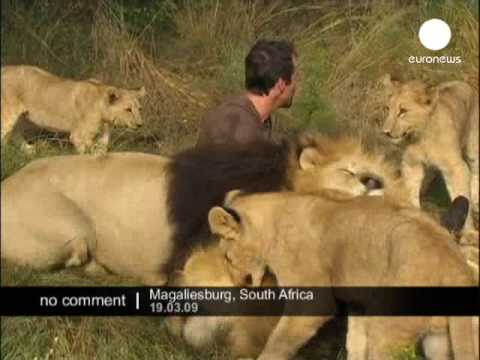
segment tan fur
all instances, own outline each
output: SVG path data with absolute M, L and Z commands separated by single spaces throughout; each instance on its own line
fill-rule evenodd
M 474 286 L 473 276 L 460 251 L 449 234 L 427 216 L 412 208 L 400 206 L 376 197 L 362 197 L 346 201 L 331 200 L 324 197 L 278 193 L 274 194 L 261 194 L 237 197 L 230 206 L 241 216 L 241 222 L 237 222 L 229 213 L 216 206 L 210 211 L 209 220 L 212 231 L 221 237 L 221 244 L 230 260 L 229 267 L 235 268 L 237 273 L 252 274 L 262 273 L 267 265 L 272 270 L 281 286 Z M 388 359 L 390 351 L 400 346 L 405 346 L 431 331 L 445 331 L 448 324 L 456 359 L 476 359 L 474 355 L 471 318 L 422 318 L 405 319 L 399 318 L 374 318 L 365 324 L 369 359 Z M 290 359 L 301 346 L 327 321 L 329 317 L 282 317 L 270 336 L 265 348 L 258 360 Z M 365 359 L 364 354 L 356 354 L 358 359 Z
M 35 161 L 1 183 L 1 229 L 2 233 L 1 256 L 14 262 L 42 269 L 83 264 L 92 259 L 115 273 L 138 277 L 146 285 L 156 285 L 165 283 L 167 277 L 162 266 L 171 255 L 174 229 L 168 218 L 167 192 L 169 184 L 168 164 L 172 161 L 167 157 L 137 153 L 116 153 L 103 156 L 77 155 L 53 157 Z M 333 149 L 325 138 L 318 137 L 315 143 L 304 147 L 292 161 L 289 171 L 292 178 L 292 189 L 303 192 L 341 192 L 353 195 L 377 193 L 382 191 L 370 188 L 361 182 L 367 176 L 378 178 L 385 184 L 397 181 L 389 171 L 388 166 L 378 167 L 379 161 L 367 154 L 355 152 L 355 156 L 351 156 L 344 146 Z M 325 159 L 326 162 L 310 163 L 304 158 L 306 153 L 315 154 L 317 159 Z M 345 175 L 343 169 L 347 165 L 353 174 Z M 371 159 L 373 164 L 371 169 L 366 165 Z M 321 170 L 324 164 L 328 164 L 325 173 Z M 342 140 L 352 144 L 353 140 Z
M 227 347 L 234 358 L 253 357 L 260 353 L 266 342 L 271 331 L 275 326 L 279 319 L 278 317 L 233 317 L 204 316 L 200 317 L 169 317 L 166 322 L 171 332 L 183 338 L 191 345 L 198 348 L 210 346 L 220 335 L 225 334 Z M 189 258 L 183 270 L 173 282 L 173 286 L 189 286 L 226 287 L 234 285 L 227 267 L 226 260 L 222 250 L 217 246 L 212 246 L 206 249 L 199 249 Z M 266 274 L 261 286 L 275 286 L 276 282 L 274 277 Z
M 323 135 L 307 133 L 300 138 L 299 142 L 304 150 L 299 159 L 300 170 L 292 175 L 295 191 L 303 193 L 327 193 L 331 197 L 349 198 L 362 195 L 379 196 L 384 195 L 400 203 L 408 203 L 408 193 L 401 177 L 397 175 L 395 169 L 381 155 L 371 152 L 366 152 L 358 141 L 350 137 L 343 137 L 333 138 Z M 367 178 L 379 179 L 383 185 L 381 189 L 370 189 L 364 184 Z
M 168 176 L 165 171 L 170 158 L 137 153 L 114 153 L 101 156 L 79 155 L 52 157 L 35 161 L 1 183 L 1 256 L 15 263 L 41 269 L 45 269 L 84 264 L 91 260 L 115 273 L 139 278 L 146 285 L 164 285 L 168 279 L 162 267 L 169 257 L 172 245 L 169 241 L 172 232 L 166 211 Z
M 110 126 L 122 126 L 132 128 L 140 126 L 143 122 L 141 116 L 139 98 L 145 95 L 145 89 L 133 90 L 127 90 L 104 84 L 95 79 L 79 81 L 61 78 L 36 67 L 35 66 L 3 66 L 1 72 L 1 138 L 2 142 L 6 141 L 7 136 L 12 136 L 24 143 L 20 129 L 16 125 L 24 114 L 34 123 L 41 128 L 70 134 L 70 139 L 79 153 L 83 153 L 99 145 L 98 151 L 106 151 L 109 140 Z
M 260 354 L 268 339 L 269 335 L 279 321 L 280 317 L 255 317 L 251 316 L 241 317 L 232 317 L 205 316 L 188 318 L 176 317 L 168 317 L 167 322 L 170 332 L 182 338 L 193 347 L 209 347 L 222 335 L 226 336 L 226 345 L 233 359 L 246 358 L 254 358 Z M 188 260 L 183 271 L 173 282 L 173 286 L 219 286 L 223 287 L 236 286 L 228 269 L 223 251 L 217 246 L 212 246 L 207 249 L 198 250 Z M 348 321 L 347 348 L 349 360 L 366 360 L 366 353 L 368 349 L 368 326 L 376 325 L 376 319 L 371 320 L 365 317 L 357 317 L 351 316 Z M 451 360 L 451 354 L 450 341 L 444 327 L 437 329 L 432 329 L 432 333 L 426 335 L 422 344 L 428 360 Z M 272 275 L 267 273 L 260 286 L 277 286 L 276 280 Z M 478 336 L 479 332 L 478 317 L 472 323 L 475 344 L 474 348 L 478 349 Z M 418 319 L 401 317 L 401 328 L 405 327 L 410 322 L 417 324 Z M 228 203 L 241 194 L 237 192 L 230 192 Z M 476 274 L 475 283 L 478 283 L 478 266 L 473 270 Z M 412 337 L 408 334 L 408 341 L 413 342 Z
M 393 81 L 388 74 L 384 79 L 388 100 L 389 111 L 382 130 L 393 143 L 405 143 L 405 151 L 403 155 L 402 174 L 406 182 L 412 205 L 420 206 L 419 195 L 426 167 L 435 167 L 440 170 L 445 180 L 451 200 L 462 194 L 470 200 L 474 212 L 479 213 L 479 114 L 478 93 L 465 82 L 457 81 L 446 82 L 435 86 L 429 86 L 418 80 L 403 82 Z M 470 216 L 461 242 L 478 244 L 478 231 L 474 230 L 472 218 Z

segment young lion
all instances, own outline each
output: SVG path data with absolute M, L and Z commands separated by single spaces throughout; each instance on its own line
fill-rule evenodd
M 229 208 L 213 207 L 209 214 L 209 221 L 212 232 L 218 235 L 236 283 L 243 286 L 246 275 L 251 275 L 251 279 L 261 279 L 267 266 L 275 275 L 280 286 L 469 286 L 475 285 L 472 272 L 448 232 L 418 210 L 394 204 L 377 197 L 362 197 L 339 201 L 323 197 L 286 193 L 271 193 L 235 197 Z M 408 320 L 395 318 L 378 318 L 368 322 L 367 334 L 369 359 L 388 360 L 390 349 L 411 344 L 421 335 L 449 327 L 455 359 L 464 360 L 475 358 L 471 318 L 431 318 L 425 317 Z M 296 352 L 330 317 L 282 317 L 270 336 L 259 360 L 273 360 L 290 359 Z M 348 354 L 353 357 L 362 358 L 360 354 Z M 341 299 L 348 303 L 351 299 Z
M 451 199 L 461 195 L 469 199 L 475 212 L 479 212 L 479 110 L 478 95 L 467 83 L 459 81 L 446 82 L 436 86 L 427 86 L 424 82 L 416 80 L 402 83 L 391 79 L 390 75 L 386 75 L 383 81 L 389 98 L 388 103 L 389 112 L 383 127 L 383 133 L 394 143 L 404 143 L 405 147 L 402 164 L 402 172 L 409 190 L 411 203 L 419 207 L 419 195 L 424 173 L 424 167 L 431 166 L 438 168 L 444 177 Z M 462 242 L 478 244 L 478 232 L 474 230 L 471 216 L 467 222 Z
M 27 115 L 30 121 L 42 128 L 60 132 L 70 133 L 70 139 L 78 152 L 83 153 L 93 148 L 97 141 L 97 135 L 101 151 L 105 151 L 109 141 L 109 126 L 125 126 L 131 128 L 135 128 L 143 124 L 140 112 L 141 107 L 138 99 L 146 94 L 144 87 L 137 90 L 127 90 L 104 84 L 92 79 L 80 81 L 61 78 L 36 67 L 23 66 L 3 66 L 1 72 L 1 138 L 3 143 L 7 135 L 11 135 L 24 146 L 28 148 L 22 137 L 21 130 L 17 125 L 23 114 Z
M 279 319 L 275 317 L 229 317 L 205 316 L 184 318 L 177 317 L 168 319 L 169 330 L 176 335 L 181 337 L 192 346 L 200 348 L 210 346 L 220 333 L 225 335 L 227 347 L 233 359 L 253 357 L 258 356 Z M 210 246 L 195 251 L 187 261 L 183 269 L 173 282 L 173 286 L 220 286 L 227 287 L 235 285 L 227 268 L 227 261 L 220 247 L 216 243 Z M 363 355 L 366 350 L 367 334 L 369 319 L 364 317 L 349 317 L 348 324 L 347 349 L 349 356 L 349 360 L 365 360 Z M 449 359 L 450 350 L 448 337 L 444 333 L 438 332 L 423 338 L 423 348 L 428 359 L 445 360 Z M 460 232 L 468 213 L 468 201 L 464 198 L 457 198 L 442 219 L 442 226 L 454 233 Z M 267 274 L 262 281 L 262 286 L 277 286 L 277 282 L 271 274 Z M 232 190 L 225 201 L 225 206 L 242 192 Z M 477 262 L 473 267 L 476 282 L 478 283 L 478 251 L 477 253 Z M 309 342 L 310 349 L 315 345 L 316 340 L 321 341 L 317 335 L 313 343 Z M 478 317 L 474 326 L 478 338 Z M 359 356 L 355 357 L 351 355 L 352 349 Z M 463 247 L 459 248 L 463 253 Z M 470 261 L 466 261 L 471 266 Z

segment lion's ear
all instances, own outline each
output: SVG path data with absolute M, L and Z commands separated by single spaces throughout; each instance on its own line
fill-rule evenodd
M 144 86 L 140 87 L 141 88 L 135 90 L 136 95 L 140 98 L 145 96 L 147 94 L 145 86 Z
M 114 104 L 119 100 L 121 96 L 120 92 L 116 89 L 114 88 L 110 88 L 107 93 L 107 101 L 109 105 L 113 105 Z
M 230 208 L 224 207 L 214 206 L 209 212 L 208 216 L 208 220 L 210 227 L 212 233 L 220 236 L 224 239 L 231 239 L 235 238 L 240 231 L 240 217 L 238 213 L 234 210 Z
M 324 158 L 316 148 L 310 148 L 312 147 L 304 149 L 301 153 L 299 160 L 300 168 L 303 170 L 311 169 L 317 167 L 322 163 Z
M 399 85 L 401 83 L 397 80 L 393 79 L 391 75 L 387 73 L 382 77 L 381 82 L 387 90 L 391 90 Z

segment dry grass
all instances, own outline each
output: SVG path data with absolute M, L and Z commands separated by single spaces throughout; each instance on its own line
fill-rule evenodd
M 144 106 L 145 127 L 138 131 L 122 130 L 115 132 L 112 141 L 113 151 L 125 150 L 170 153 L 195 143 L 199 121 L 207 109 L 227 95 L 243 89 L 243 59 L 248 48 L 259 37 L 294 39 L 300 57 L 301 85 L 292 109 L 277 112 L 275 127 L 280 133 L 302 128 L 314 128 L 325 131 L 339 130 L 353 132 L 372 145 L 383 146 L 376 133 L 383 120 L 383 92 L 378 80 L 387 71 L 404 79 L 421 78 L 432 83 L 463 78 L 478 89 L 478 14 L 470 5 L 479 1 L 446 0 L 421 2 L 406 0 L 348 2 L 342 1 L 302 0 L 298 1 L 166 0 L 147 6 L 141 1 L 21 1 L 6 0 L 2 2 L 1 53 L 2 64 L 33 64 L 60 75 L 79 79 L 93 77 L 120 86 L 135 87 L 145 83 L 148 93 Z M 160 319 L 130 318 L 2 318 L 1 359 L 172 359 L 227 359 L 217 346 L 199 354 L 168 336 Z M 450 46 L 434 55 L 462 56 L 463 64 L 408 64 L 408 56 L 432 55 L 417 40 L 417 31 L 423 21 L 433 17 L 442 18 L 452 27 L 453 38 Z M 20 285 L 45 284 L 118 284 L 118 278 L 89 279 L 76 272 L 39 273 L 2 267 L 2 284 Z M 2 146 L 2 179 L 35 158 L 73 152 L 71 146 L 63 140 L 50 141 L 41 141 L 37 154 L 27 155 L 14 146 Z M 406 351 L 402 359 L 413 359 L 412 351 Z

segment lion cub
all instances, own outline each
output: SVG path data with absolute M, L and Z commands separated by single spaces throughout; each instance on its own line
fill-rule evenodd
M 104 84 L 94 79 L 78 81 L 59 77 L 45 71 L 37 67 L 21 65 L 23 66 L 3 66 L 1 72 L 1 139 L 3 144 L 8 134 L 12 136 L 24 146 L 28 148 L 17 125 L 23 114 L 38 127 L 54 131 L 70 133 L 70 140 L 78 152 L 83 153 L 94 148 L 97 142 L 100 146 L 100 151 L 105 151 L 108 146 L 110 126 L 123 126 L 131 128 L 135 128 L 142 125 L 140 98 L 146 94 L 145 88 L 134 90 L 128 90 Z
M 405 145 L 402 163 L 402 174 L 410 193 L 410 200 L 415 206 L 420 207 L 419 195 L 426 167 L 434 167 L 440 170 L 444 178 L 451 200 L 461 195 L 469 199 L 472 204 L 472 210 L 479 214 L 479 108 L 478 94 L 467 83 L 460 81 L 453 81 L 442 83 L 437 86 L 428 86 L 424 82 L 416 80 L 402 83 L 391 79 L 390 75 L 386 75 L 383 80 L 388 99 L 388 115 L 383 126 L 383 133 L 393 143 Z M 474 230 L 472 216 L 467 222 L 462 242 L 478 244 L 478 231 Z
M 290 193 L 270 193 L 238 196 L 231 202 L 228 208 L 214 207 L 209 213 L 209 222 L 212 232 L 218 235 L 230 267 L 230 273 L 236 284 L 243 285 L 245 277 L 250 275 L 252 279 L 261 279 L 267 266 L 277 278 L 279 286 L 475 286 L 472 272 L 449 233 L 439 225 L 418 210 L 396 205 L 377 197 L 361 197 L 349 200 L 340 201 L 313 196 Z M 377 318 L 373 321 L 368 321 L 367 338 L 367 348 L 369 359 L 388 360 L 391 348 L 412 344 L 422 335 L 449 327 L 455 359 L 462 360 L 475 359 L 471 318 L 443 318 L 421 317 L 407 321 L 397 318 Z M 265 360 L 291 359 L 297 351 L 330 317 L 285 317 L 281 318 L 271 334 L 263 351 L 258 359 Z M 361 354 L 349 353 L 349 357 L 361 359 L 365 349 L 360 347 Z M 347 303 L 353 299 L 344 298 Z M 252 284 L 258 287 L 259 281 Z

